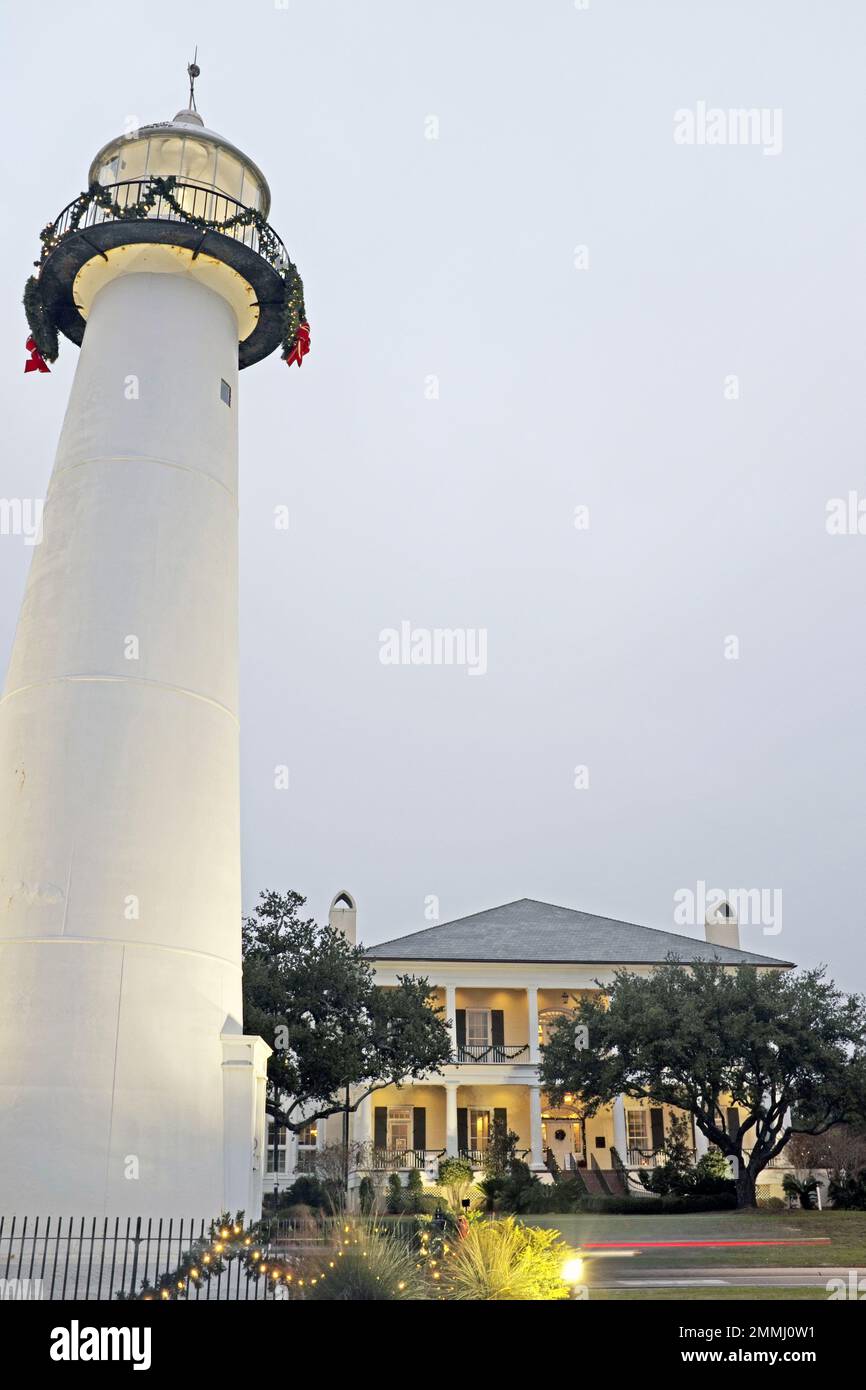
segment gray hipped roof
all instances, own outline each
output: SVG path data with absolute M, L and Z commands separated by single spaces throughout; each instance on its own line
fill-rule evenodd
M 726 964 L 750 964 L 768 966 L 792 966 L 791 962 L 728 947 L 712 945 L 694 938 L 525 898 L 369 947 L 366 953 L 372 960 L 600 964 L 662 964 L 671 952 L 684 962 L 715 958 Z

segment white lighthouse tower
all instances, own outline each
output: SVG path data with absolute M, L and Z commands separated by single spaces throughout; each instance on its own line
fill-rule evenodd
M 0 708 L 0 1214 L 212 1216 L 230 1207 L 256 1217 L 260 1206 L 267 1045 L 243 1033 L 241 997 L 237 627 L 237 372 L 281 346 L 289 358 L 304 308 L 298 275 L 268 222 L 270 189 L 254 162 L 202 124 L 190 86 L 190 110 L 105 145 L 90 167 L 90 188 L 43 233 L 44 256 L 29 290 L 28 316 L 48 357 L 55 327 L 81 347 Z

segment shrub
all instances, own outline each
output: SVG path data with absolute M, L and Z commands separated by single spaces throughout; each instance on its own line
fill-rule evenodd
M 361 1180 L 358 1191 L 360 1212 L 363 1214 L 369 1214 L 375 1205 L 376 1199 L 376 1189 L 372 1179 L 368 1176 L 364 1176 Z
M 583 1184 L 570 1177 L 551 1184 L 543 1184 L 537 1180 L 521 1194 L 521 1210 L 527 1214 L 566 1214 L 578 1210 L 580 1201 L 585 1195 Z
M 484 1157 L 484 1177 L 507 1177 L 511 1172 L 516 1159 L 517 1147 L 520 1141 L 518 1133 L 507 1129 L 502 1123 L 495 1120 L 491 1126 L 487 1148 Z
M 866 1210 L 866 1167 L 856 1174 L 846 1173 L 835 1173 L 829 1182 L 828 1193 L 830 1200 L 835 1207 L 844 1210 L 853 1210 L 862 1211 Z
M 685 1123 L 675 1117 L 672 1121 L 665 1162 L 649 1172 L 642 1171 L 637 1175 L 643 1187 L 653 1195 L 687 1197 L 698 1196 L 717 1197 L 735 1192 L 735 1184 L 729 1176 L 728 1166 L 723 1154 L 715 1147 L 707 1151 L 695 1165 L 690 1164 L 690 1151 L 686 1148 L 684 1136 Z
M 464 1200 L 469 1202 L 469 1210 L 476 1210 L 485 1203 L 481 1188 L 472 1181 L 464 1179 L 447 1185 L 440 1184 L 431 1191 L 434 1199 L 434 1210 L 436 1205 L 443 1207 L 446 1214 L 454 1218 L 458 1217 L 466 1210 L 463 1206 Z
M 446 1157 L 440 1160 L 438 1167 L 438 1180 L 440 1185 L 447 1186 L 457 1183 L 466 1182 L 472 1183 L 474 1176 L 474 1171 L 469 1161 L 455 1157 Z
M 704 1195 L 680 1196 L 672 1195 L 662 1196 L 655 1199 L 635 1196 L 608 1197 L 600 1196 L 585 1196 L 578 1199 L 576 1210 L 589 1214 L 635 1215 L 683 1214 L 736 1209 L 736 1193 L 724 1193 L 716 1196 Z
M 318 1208 L 325 1208 L 330 1205 L 329 1197 L 325 1186 L 316 1176 L 301 1174 L 283 1195 L 284 1205 L 289 1206 L 301 1204 L 307 1206 Z
M 307 1282 L 305 1293 L 307 1299 L 313 1301 L 393 1301 L 420 1300 L 428 1297 L 423 1272 L 419 1269 L 414 1246 L 398 1232 L 385 1229 L 380 1224 L 367 1221 L 355 1225 L 333 1253 L 336 1258 L 323 1261 L 318 1257 L 319 1274 L 313 1274 Z
M 418 1213 L 425 1209 L 424 1202 L 425 1198 L 423 1181 L 420 1171 L 416 1169 L 411 1169 L 408 1174 L 406 1188 L 403 1194 L 402 1205 L 402 1210 L 409 1214 Z
M 503 1191 L 506 1185 L 506 1178 L 502 1176 L 491 1176 L 486 1177 L 479 1181 L 478 1187 L 483 1196 L 484 1211 L 492 1212 L 500 1208 Z
M 389 1213 L 395 1214 L 403 1211 L 403 1188 L 400 1174 L 396 1172 L 391 1172 L 388 1177 L 387 1187 L 386 1208 Z
M 799 1202 L 801 1208 L 805 1210 L 812 1210 L 818 1204 L 813 1199 L 818 1189 L 819 1184 L 815 1178 L 809 1177 L 802 1179 L 791 1173 L 785 1173 L 782 1182 L 782 1189 L 789 1198 L 796 1198 Z
M 500 1221 L 475 1221 L 443 1267 L 443 1296 L 450 1301 L 526 1301 L 565 1299 L 569 1291 L 560 1273 L 569 1249 L 562 1243 L 558 1231 L 522 1226 L 512 1218 Z
M 787 1208 L 784 1200 L 777 1196 L 770 1196 L 763 1199 L 759 1194 L 757 1198 L 758 1205 L 761 1209 L 771 1211 L 783 1211 Z

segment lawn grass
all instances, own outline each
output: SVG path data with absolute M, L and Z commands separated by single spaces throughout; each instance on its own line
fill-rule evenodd
M 747 1301 L 828 1301 L 828 1293 L 821 1289 L 809 1288 L 728 1286 L 712 1288 L 648 1288 L 643 1290 L 591 1289 L 589 1301 Z
M 643 1251 L 627 1263 L 638 1274 L 641 1265 L 662 1268 L 729 1266 L 773 1267 L 820 1266 L 866 1267 L 866 1213 L 838 1211 L 796 1211 L 770 1212 L 757 1210 L 682 1215 L 621 1215 L 569 1214 L 522 1217 L 525 1223 L 557 1228 L 569 1245 L 585 1249 L 587 1242 L 605 1241 L 618 1242 L 694 1240 L 797 1240 L 829 1237 L 830 1244 L 676 1248 L 669 1250 L 657 1247 Z M 619 1261 L 619 1269 L 627 1262 Z

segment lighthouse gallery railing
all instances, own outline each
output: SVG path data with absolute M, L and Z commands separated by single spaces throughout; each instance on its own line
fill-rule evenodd
M 157 192 L 153 205 L 143 218 L 139 212 L 127 220 L 138 222 L 150 220 L 169 222 L 194 223 L 196 218 L 204 218 L 210 225 L 202 230 L 203 239 L 212 231 L 241 243 L 260 256 L 278 272 L 285 273 L 292 263 L 279 236 L 268 223 L 256 226 L 256 222 L 228 224 L 239 215 L 251 211 L 244 204 L 210 187 L 189 183 L 175 182 L 172 191 L 174 202 L 182 204 L 180 210 Z M 100 191 L 111 196 L 120 213 L 106 208 L 94 200 L 81 213 L 79 197 L 68 204 L 51 225 L 51 249 L 66 236 L 101 224 L 124 221 L 123 209 L 136 207 L 153 188 L 152 177 L 100 186 Z

